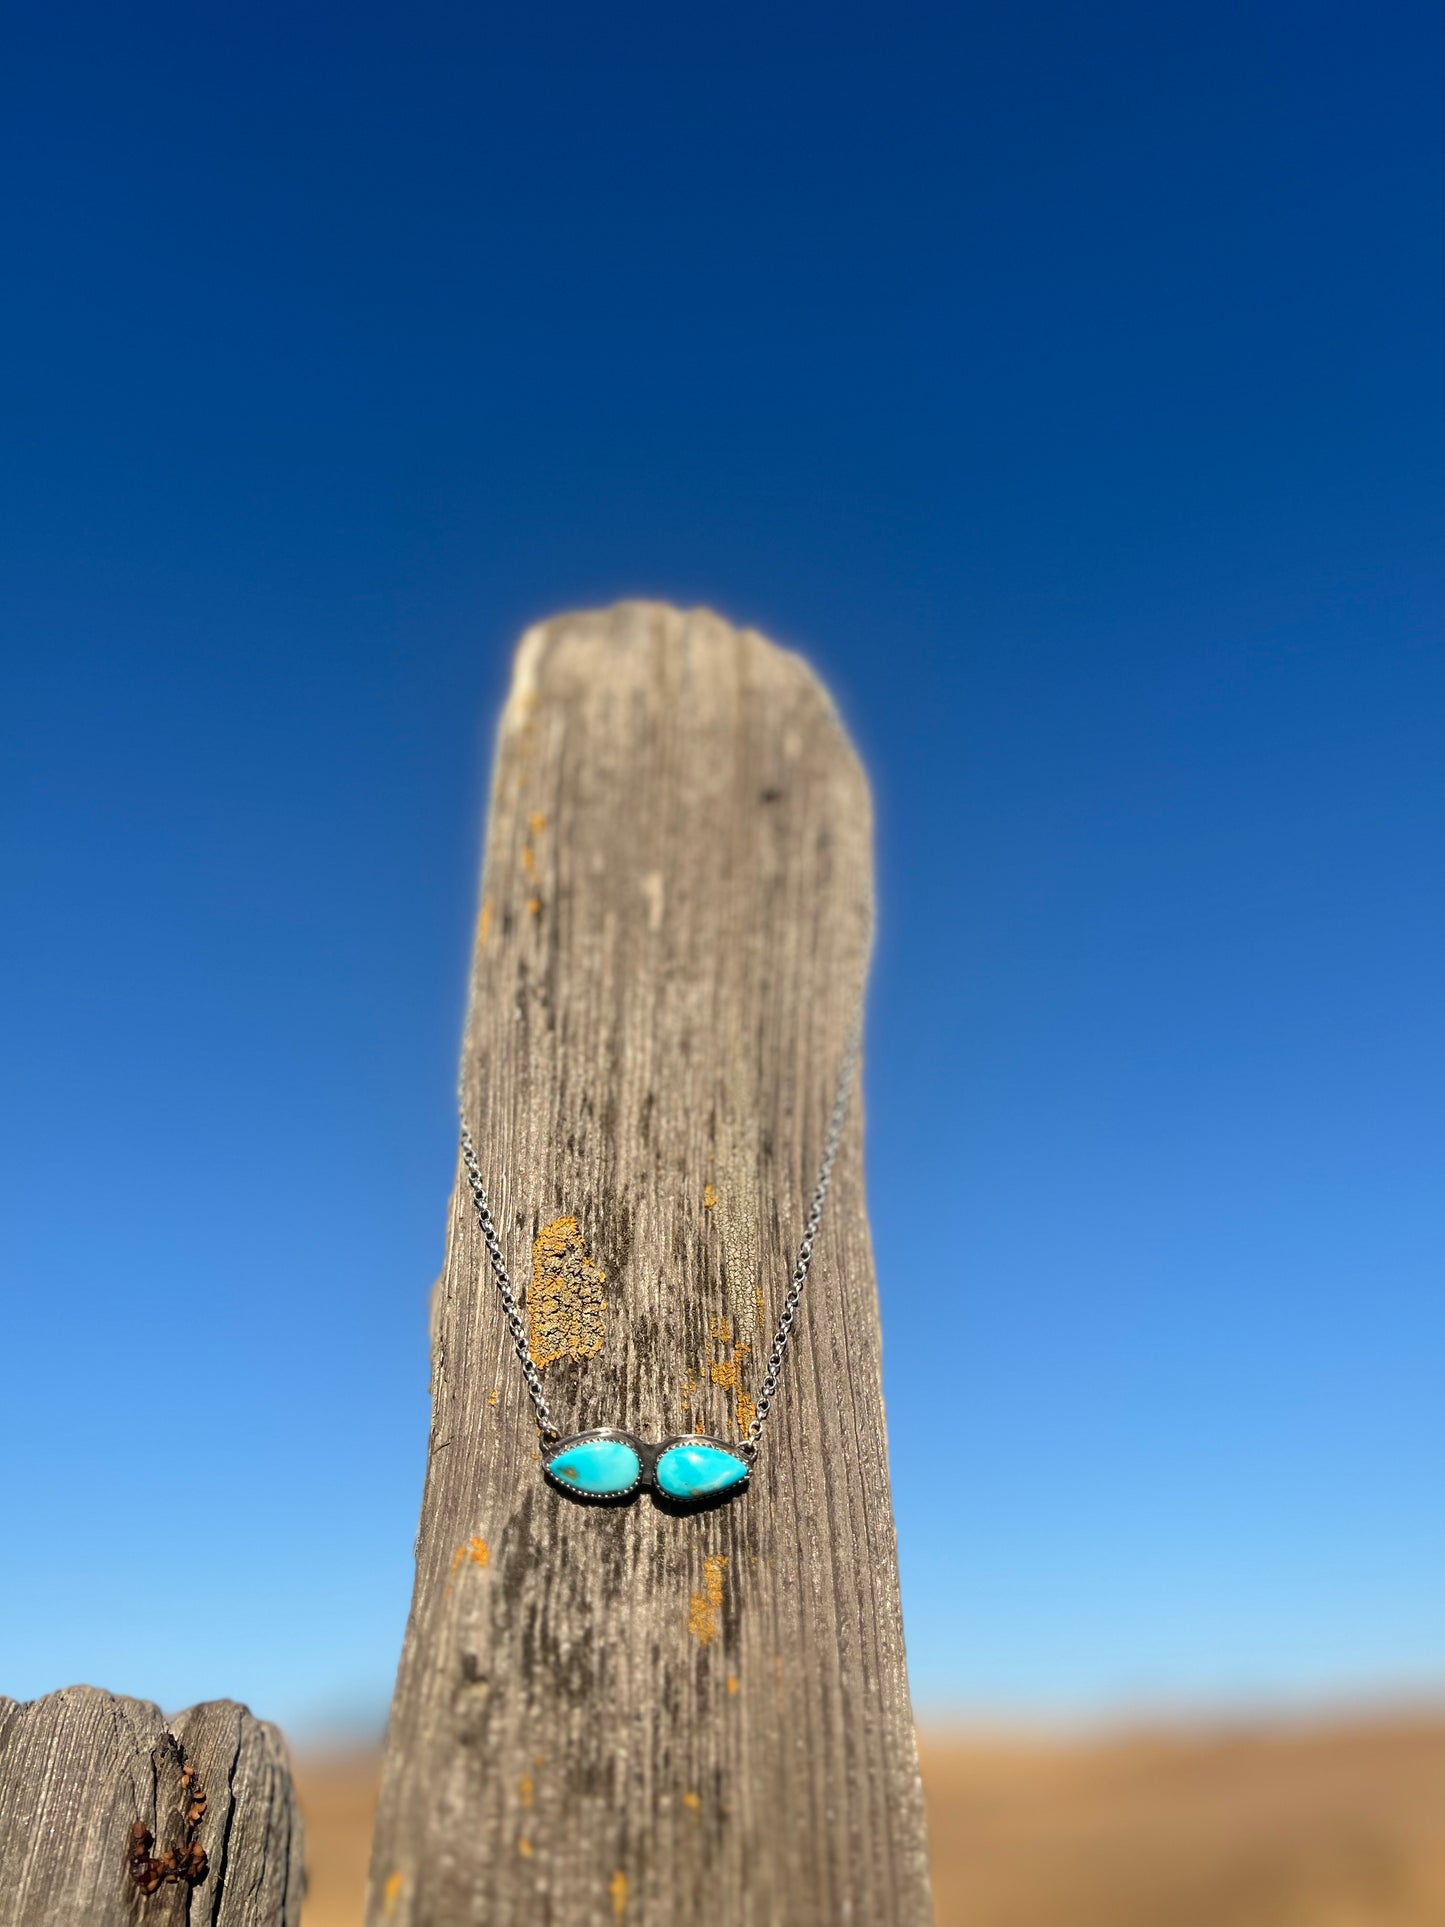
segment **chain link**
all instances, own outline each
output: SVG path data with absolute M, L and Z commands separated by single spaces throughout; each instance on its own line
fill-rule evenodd
M 861 1013 L 847 1046 L 827 1131 L 816 1184 L 810 1201 L 804 1231 L 748 1432 L 740 1449 L 751 1459 L 755 1456 L 778 1389 L 784 1361 L 807 1280 L 846 1119 L 861 1046 Z M 509 1332 L 544 1441 L 550 1443 L 562 1436 L 552 1417 L 539 1372 L 531 1356 L 528 1335 L 517 1293 L 508 1272 L 469 1129 L 463 1118 L 460 1128 L 460 1146 L 464 1169 Z
M 550 1442 L 562 1436 L 553 1421 L 538 1369 L 531 1355 L 527 1332 L 516 1291 L 510 1279 L 492 1215 L 470 1132 L 463 1119 L 460 1129 L 460 1146 L 465 1171 L 479 1225 L 486 1245 L 505 1318 L 544 1442 Z
M 807 1280 L 850 1101 L 860 1049 L 862 1020 L 860 1011 L 845 1052 L 817 1178 L 795 1264 L 754 1411 L 743 1448 L 749 1458 L 756 1456 L 762 1432 L 769 1416 L 781 1376 L 783 1363 Z

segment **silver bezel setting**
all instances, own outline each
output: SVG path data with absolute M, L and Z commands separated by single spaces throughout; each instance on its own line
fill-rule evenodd
M 654 1448 L 649 1471 L 650 1483 L 661 1498 L 674 1505 L 700 1505 L 724 1499 L 743 1490 L 750 1480 L 753 1462 L 740 1447 L 712 1436 L 696 1432 L 667 1438 Z M 716 1491 L 682 1498 L 667 1492 L 656 1483 L 656 1466 L 663 1454 L 675 1447 L 700 1446 L 721 1452 L 743 1466 L 743 1477 Z
M 656 1450 L 629 1432 L 615 1427 L 598 1427 L 574 1434 L 553 1443 L 543 1454 L 543 1471 L 555 1488 L 582 1502 L 603 1503 L 632 1497 L 649 1481 Z M 636 1453 L 639 1469 L 637 1477 L 629 1486 L 609 1492 L 595 1493 L 567 1483 L 553 1474 L 552 1467 L 557 1459 L 576 1446 L 593 1442 L 617 1442 L 625 1444 Z
M 723 1500 L 744 1490 L 750 1479 L 754 1461 L 741 1446 L 710 1435 L 695 1432 L 670 1436 L 655 1445 L 622 1428 L 606 1426 L 584 1430 L 553 1442 L 543 1450 L 542 1471 L 555 1489 L 582 1503 L 606 1503 L 631 1498 L 646 1485 L 668 1504 L 681 1506 L 700 1505 Z M 743 1477 L 718 1491 L 684 1499 L 665 1491 L 656 1482 L 656 1466 L 663 1454 L 675 1447 L 702 1446 L 722 1453 L 743 1466 Z M 636 1453 L 640 1473 L 630 1485 L 613 1492 L 593 1493 L 559 1479 L 551 1469 L 557 1460 L 574 1447 L 591 1442 L 616 1442 L 625 1444 Z

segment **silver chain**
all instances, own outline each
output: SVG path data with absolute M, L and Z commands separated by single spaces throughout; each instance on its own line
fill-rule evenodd
M 784 1361 L 807 1280 L 847 1114 L 861 1045 L 861 1013 L 847 1045 L 804 1231 L 748 1432 L 741 1448 L 749 1458 L 755 1456 L 777 1392 Z M 507 1268 L 469 1128 L 463 1116 L 460 1126 L 460 1146 L 464 1169 L 509 1332 L 544 1441 L 550 1443 L 561 1436 L 551 1414 L 538 1369 L 532 1357 L 521 1306 Z
M 463 1162 L 477 1217 L 489 1255 L 510 1336 L 517 1355 L 543 1440 L 550 1443 L 561 1435 L 552 1418 L 538 1369 L 531 1356 L 528 1335 L 515 1289 L 510 1279 L 492 1216 L 469 1128 L 463 1119 L 460 1129 L 460 1143 Z
M 817 1178 L 795 1264 L 744 1447 L 749 1457 L 755 1456 L 779 1383 L 785 1356 L 808 1275 L 849 1104 L 861 1042 L 861 1011 L 846 1048 Z

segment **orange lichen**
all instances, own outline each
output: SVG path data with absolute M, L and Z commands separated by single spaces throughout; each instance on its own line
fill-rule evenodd
M 714 1208 L 718 1201 L 717 1193 L 712 1183 L 708 1182 L 704 1186 L 702 1202 L 704 1208 L 710 1210 Z
M 688 1630 L 704 1647 L 716 1637 L 719 1629 L 719 1612 L 723 1599 L 725 1569 L 728 1563 L 728 1555 L 710 1554 L 704 1558 L 702 1591 L 692 1593 L 689 1604 Z
M 629 1884 L 626 1874 L 619 1869 L 613 1872 L 609 1884 L 609 1893 L 613 1916 L 616 1921 L 622 1921 L 625 1915 L 629 1893 Z
M 727 1691 L 730 1696 L 736 1696 L 740 1689 L 740 1680 L 736 1674 L 727 1676 L 726 1687 Z
M 732 1327 L 729 1318 L 718 1316 L 710 1319 L 710 1334 L 718 1346 L 730 1346 L 730 1355 L 714 1359 L 708 1366 L 708 1376 L 713 1384 L 735 1394 L 735 1417 L 740 1430 L 746 1432 L 752 1422 L 756 1409 L 755 1401 L 741 1383 L 741 1361 L 751 1353 L 751 1346 L 745 1342 L 732 1342 Z
M 532 896 L 527 900 L 526 907 L 529 913 L 534 917 L 540 914 L 542 907 L 541 899 L 537 896 Z
M 484 1570 L 490 1561 L 490 1548 L 485 1539 L 478 1535 L 473 1535 L 469 1540 L 456 1548 L 451 1563 L 451 1571 L 454 1576 L 464 1563 L 469 1563 Z
M 487 943 L 491 928 L 493 912 L 490 897 L 483 899 L 479 912 L 476 929 L 476 942 L 478 948 L 484 948 Z
M 534 836 L 540 835 L 545 828 L 547 820 L 544 814 L 535 811 L 529 814 L 528 822 L 530 830 Z
M 602 1289 L 607 1274 L 589 1258 L 575 1217 L 557 1219 L 543 1226 L 534 1243 L 532 1281 L 527 1300 L 530 1356 L 539 1370 L 559 1359 L 582 1360 L 596 1356 L 604 1349 L 606 1304 Z
M 533 1806 L 534 1798 L 534 1783 L 530 1774 L 524 1773 L 518 1781 L 518 1797 L 523 1808 L 529 1809 Z
M 535 853 L 533 848 L 530 844 L 523 847 L 521 855 L 521 864 L 528 877 L 532 877 L 535 873 Z
M 405 1877 L 400 1871 L 394 1871 L 387 1876 L 383 1886 L 383 1899 L 388 1917 L 393 1913 L 400 1897 L 405 1883 Z
M 701 1797 L 696 1791 L 687 1791 L 680 1796 L 682 1804 L 695 1814 L 699 1814 L 701 1809 Z
M 488 1402 L 490 1407 L 496 1408 L 500 1395 L 499 1388 L 494 1388 L 490 1393 Z
M 530 1859 L 533 1854 L 533 1844 L 525 1834 L 518 1837 L 517 1846 L 518 1851 L 522 1858 Z

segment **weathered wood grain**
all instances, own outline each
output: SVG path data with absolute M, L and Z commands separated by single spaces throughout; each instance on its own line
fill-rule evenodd
M 301 1832 L 284 1744 L 278 1732 L 232 1701 L 202 1704 L 168 1720 L 151 1704 L 78 1685 L 25 1704 L 0 1699 L 0 1927 L 288 1927 L 299 1927 L 303 1879 Z M 150 1894 L 139 1885 L 129 1864 L 137 1825 L 152 1837 L 151 1859 L 195 1845 L 205 1853 L 206 1872 L 198 1881 L 163 1878 Z M 204 1809 L 189 1823 L 200 1794 Z
M 930 1918 L 921 1798 L 905 1671 L 881 1403 L 878 1310 L 863 1195 L 860 1104 L 855 1103 L 783 1388 L 750 1491 L 710 1511 L 678 1517 L 645 1497 L 618 1509 L 576 1506 L 542 1482 L 534 1427 L 464 1188 L 454 1188 L 434 1324 L 433 1416 L 413 1603 L 393 1706 L 368 1905 L 372 1926 L 685 1927 L 911 1927 Z M 825 692 L 802 661 L 708 614 L 635 603 L 546 623 L 523 638 L 499 734 L 463 1063 L 470 1115 L 512 1272 L 529 1287 L 534 1351 L 563 1430 L 615 1422 L 652 1439 L 693 1429 L 742 1437 L 792 1262 L 872 938 L 871 813 L 866 781 Z

